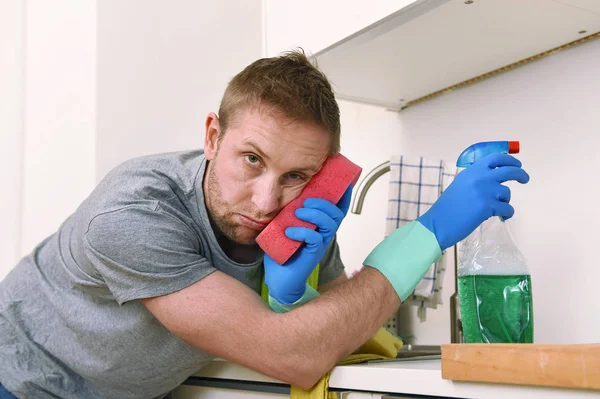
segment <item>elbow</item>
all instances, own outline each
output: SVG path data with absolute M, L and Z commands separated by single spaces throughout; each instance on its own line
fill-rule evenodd
M 299 373 L 293 376 L 293 381 L 289 381 L 291 385 L 304 390 L 309 390 L 322 378 L 325 373 L 321 373 L 313 371 L 309 372 Z
M 300 380 L 299 379 L 297 383 L 291 383 L 292 386 L 299 388 L 305 391 L 310 391 L 315 384 L 320 380 L 318 379 L 314 380 L 310 380 L 306 379 L 308 380 Z
M 282 380 L 287 382 L 291 385 L 304 390 L 309 390 L 328 372 L 336 365 L 334 360 L 329 361 L 319 357 L 308 358 L 307 356 L 293 364 L 289 364 L 286 366 Z
M 292 376 L 288 379 L 286 379 L 289 384 L 295 387 L 299 388 L 303 390 L 309 390 L 318 383 L 318 381 L 326 374 L 313 371 L 310 372 L 303 372 L 301 373 L 297 372 Z
M 301 326 L 291 329 L 281 322 L 270 324 L 275 327 L 286 326 L 280 333 L 277 329 L 272 334 L 280 339 L 273 339 L 268 352 L 263 353 L 273 377 L 300 389 L 307 390 L 311 389 L 322 377 L 333 369 L 337 363 L 351 352 L 346 346 L 341 344 L 334 345 L 329 341 L 321 338 L 325 332 L 312 331 L 311 334 L 294 333 L 298 331 L 305 331 Z M 283 317 L 291 317 L 293 311 L 280 316 Z

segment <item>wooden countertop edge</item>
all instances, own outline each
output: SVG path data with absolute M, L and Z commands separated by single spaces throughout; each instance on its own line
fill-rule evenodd
M 600 344 L 446 344 L 441 346 L 442 350 L 442 378 L 455 381 L 481 382 L 583 389 L 600 390 Z

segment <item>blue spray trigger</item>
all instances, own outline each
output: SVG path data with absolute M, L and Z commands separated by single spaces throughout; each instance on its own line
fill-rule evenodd
M 478 160 L 485 156 L 493 153 L 504 154 L 513 154 L 519 152 L 520 146 L 518 141 L 491 141 L 487 142 L 481 142 L 473 144 L 464 150 L 460 155 L 457 160 L 456 166 L 460 168 L 465 168 L 471 165 Z

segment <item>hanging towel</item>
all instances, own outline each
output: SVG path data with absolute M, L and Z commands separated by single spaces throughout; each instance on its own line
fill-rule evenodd
M 398 155 L 392 157 L 390 161 L 390 177 L 387 218 L 386 225 L 386 237 L 398 228 L 414 220 L 426 212 L 448 186 L 456 174 L 456 168 L 452 165 L 448 165 L 442 160 L 432 160 L 421 157 Z M 444 251 L 441 259 L 432 265 L 413 293 L 403 304 L 418 306 L 419 317 L 423 322 L 426 317 L 426 308 L 437 308 L 437 305 L 442 303 L 442 285 L 447 263 L 452 261 L 452 257 L 448 255 L 451 251 Z

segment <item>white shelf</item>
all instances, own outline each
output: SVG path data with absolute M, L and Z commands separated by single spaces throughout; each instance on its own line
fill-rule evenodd
M 600 0 L 474 0 L 472 4 L 466 4 L 464 0 L 419 0 L 379 21 L 315 54 L 318 64 L 332 82 L 337 98 L 378 105 L 397 110 L 414 100 L 505 66 L 596 33 L 600 31 Z

